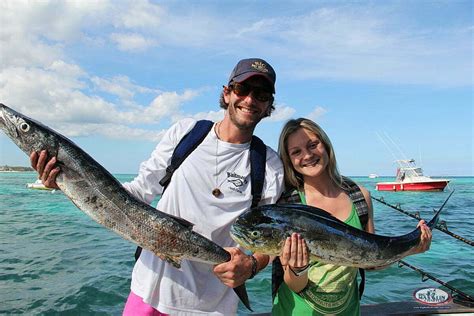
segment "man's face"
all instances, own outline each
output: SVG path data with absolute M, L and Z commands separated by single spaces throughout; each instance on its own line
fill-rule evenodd
M 267 112 L 272 101 L 272 94 L 268 86 L 268 82 L 262 77 L 254 76 L 239 84 L 236 84 L 235 88 L 231 87 L 227 87 L 224 92 L 224 99 L 228 106 L 227 111 L 232 122 L 240 129 L 251 129 L 253 130 L 260 120 L 267 115 Z

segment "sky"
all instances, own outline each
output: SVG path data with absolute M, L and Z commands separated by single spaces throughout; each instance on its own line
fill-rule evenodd
M 473 2 L 469 0 L 355 1 L 171 1 L 121 0 L 40 1 L 2 0 L 0 8 L 0 102 L 45 124 L 71 139 L 112 173 L 137 173 L 140 163 L 148 158 L 165 131 L 177 120 L 187 117 L 221 120 L 225 114 L 218 104 L 219 95 L 232 69 L 240 59 L 254 57 L 264 58 L 277 72 L 275 103 L 276 110 L 257 127 L 256 132 L 268 145 L 277 150 L 278 137 L 284 123 L 291 118 L 305 117 L 313 119 L 327 132 L 335 149 L 340 173 L 350 176 L 365 176 L 371 173 L 390 176 L 395 174 L 395 159 L 414 158 L 422 166 L 427 176 L 474 176 L 473 77 Z M 0 132 L 0 165 L 29 166 L 29 160 L 6 135 Z

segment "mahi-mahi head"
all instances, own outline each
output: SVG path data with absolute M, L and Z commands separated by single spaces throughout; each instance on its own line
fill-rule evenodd
M 81 210 L 100 224 L 115 232 L 124 238 L 150 251 L 179 269 L 182 258 L 212 264 L 219 264 L 230 260 L 230 254 L 221 247 L 210 240 L 192 230 L 192 224 L 182 219 L 174 217 L 160 211 L 137 199 L 126 191 L 118 180 L 113 177 L 110 173 L 90 156 L 70 140 L 42 124 L 0 103 L 0 127 L 22 151 L 28 155 L 33 151 L 47 150 L 49 154 L 56 157 L 61 171 L 56 180 L 57 184 L 64 194 Z M 236 290 L 243 303 L 249 308 L 247 294 L 244 286 Z
M 298 204 L 276 204 L 256 207 L 241 214 L 232 226 L 231 231 L 231 237 L 243 247 L 256 252 L 275 256 L 279 255 L 284 243 L 285 239 L 293 233 L 299 233 L 306 242 L 310 253 L 310 260 L 339 265 L 366 268 L 385 266 L 395 262 L 407 255 L 413 247 L 417 246 L 420 242 L 421 232 L 420 227 L 405 235 L 392 237 L 371 234 L 350 226 L 335 218 L 325 211 L 314 207 Z M 427 226 L 432 229 L 437 223 L 441 208 Z

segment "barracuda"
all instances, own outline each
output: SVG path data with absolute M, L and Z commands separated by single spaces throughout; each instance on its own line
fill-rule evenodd
M 274 204 L 255 207 L 241 214 L 231 227 L 231 237 L 243 247 L 252 251 L 275 256 L 279 255 L 284 243 L 285 239 L 293 233 L 299 233 L 306 241 L 310 254 L 310 261 L 317 261 L 332 264 L 364 268 L 379 267 L 391 264 L 406 256 L 412 248 L 419 244 L 421 235 L 420 227 L 405 235 L 393 237 L 384 236 L 368 233 L 350 226 L 337 219 L 322 209 L 299 204 Z M 437 223 L 441 210 L 447 202 L 447 199 L 427 226 L 432 230 Z
M 61 170 L 56 179 L 57 184 L 64 194 L 81 210 L 97 222 L 128 240 L 150 251 L 179 269 L 182 258 L 214 265 L 229 261 L 231 257 L 227 251 L 207 238 L 193 231 L 191 223 L 160 211 L 137 199 L 126 191 L 119 181 L 89 155 L 67 138 L 38 122 L 13 110 L 0 102 L 0 127 L 22 151 L 28 155 L 33 151 L 47 150 L 50 155 L 56 156 Z M 246 307 L 250 309 L 245 284 L 234 289 Z

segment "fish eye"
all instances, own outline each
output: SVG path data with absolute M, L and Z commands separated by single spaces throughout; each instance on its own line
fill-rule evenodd
M 24 122 L 22 123 L 21 123 L 19 127 L 21 131 L 26 132 L 28 132 L 30 128 L 30 125 Z
M 250 235 L 252 238 L 256 238 L 260 237 L 260 232 L 256 231 L 252 231 L 250 234 Z

